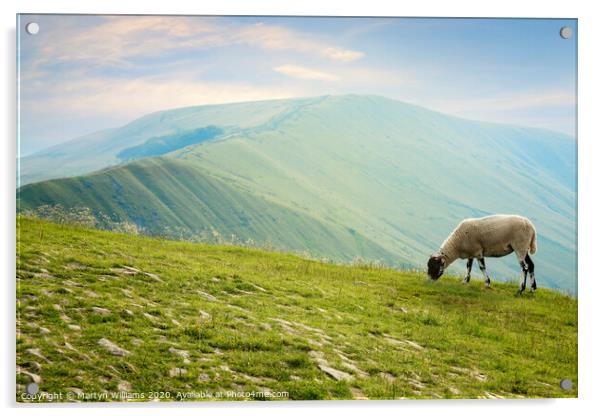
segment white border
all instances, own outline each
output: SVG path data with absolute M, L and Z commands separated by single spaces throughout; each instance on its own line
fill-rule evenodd
M 423 0 L 404 3 L 381 0 L 360 1 L 356 0 L 339 1 L 309 0 L 300 1 L 256 0 L 213 1 L 173 0 L 137 2 L 133 0 L 52 0 L 4 0 L 1 14 L 3 42 L 2 87 L 2 125 L 4 129 L 2 155 L 2 216 L 1 262 L 4 272 L 3 302 L 2 367 L 0 382 L 3 407 L 9 407 L 8 412 L 79 415 L 85 408 L 52 406 L 41 408 L 14 405 L 15 373 L 14 286 L 15 232 L 14 214 L 15 210 L 15 13 L 89 13 L 206 14 L 336 15 L 478 17 L 554 17 L 579 19 L 579 342 L 579 399 L 545 400 L 470 401 L 344 402 L 322 402 L 215 404 L 160 405 L 139 407 L 123 405 L 112 406 L 118 411 L 156 415 L 171 413 L 197 414 L 204 411 L 213 414 L 243 413 L 250 415 L 278 414 L 305 415 L 309 412 L 323 414 L 341 411 L 350 414 L 362 414 L 371 410 L 384 414 L 416 413 L 425 414 L 467 415 L 472 414 L 505 415 L 517 412 L 544 412 L 548 415 L 587 414 L 601 408 L 600 377 L 602 351 L 599 320 L 602 315 L 599 300 L 602 278 L 598 273 L 599 250 L 597 231 L 601 229 L 600 164 L 602 135 L 599 126 L 602 122 L 599 115 L 602 96 L 599 79 L 602 72 L 599 53 L 602 21 L 593 1 L 540 1 L 508 0 L 495 2 L 467 0 L 441 1 Z M 104 415 L 109 410 L 105 407 L 87 407 L 91 414 Z

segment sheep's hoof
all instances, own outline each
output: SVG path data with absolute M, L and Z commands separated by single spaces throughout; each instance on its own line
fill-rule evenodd
M 491 287 L 489 283 L 486 283 L 485 286 L 486 289 L 491 289 Z
M 468 284 L 470 282 L 470 278 L 466 278 L 466 276 L 463 280 L 463 284 Z

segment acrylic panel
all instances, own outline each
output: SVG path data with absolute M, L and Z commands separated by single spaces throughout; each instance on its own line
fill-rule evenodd
M 16 400 L 22 402 L 313 400 L 500 398 L 577 397 L 577 102 L 577 19 L 229 16 L 17 15 L 18 116 Z

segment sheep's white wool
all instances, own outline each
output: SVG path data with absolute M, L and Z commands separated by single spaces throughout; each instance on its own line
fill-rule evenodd
M 536 231 L 534 226 L 527 218 L 516 215 L 494 215 L 486 217 L 466 219 L 462 221 L 444 242 L 439 250 L 446 260 L 446 267 L 459 258 L 465 259 L 470 258 L 501 257 L 515 251 L 519 261 L 523 261 L 528 253 L 532 254 L 536 253 Z

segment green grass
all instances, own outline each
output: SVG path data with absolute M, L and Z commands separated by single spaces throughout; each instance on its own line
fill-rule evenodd
M 40 391 L 51 393 L 84 392 L 115 393 L 119 388 L 137 393 L 167 392 L 163 400 L 177 400 L 177 392 L 227 392 L 284 391 L 294 400 L 369 398 L 373 399 L 418 398 L 534 397 L 577 397 L 577 299 L 543 288 L 533 295 L 516 296 L 517 286 L 495 282 L 488 291 L 479 280 L 467 285 L 447 275 L 436 282 L 427 281 L 426 276 L 367 265 L 346 266 L 317 262 L 291 255 L 230 246 L 213 246 L 130 236 L 20 218 L 18 222 L 17 291 L 17 401 L 33 375 L 41 376 Z M 103 337 L 129 352 L 128 356 L 115 356 L 98 344 Z M 344 372 L 344 378 L 338 381 L 324 371 L 324 366 Z M 561 391 L 559 381 L 570 377 L 575 387 L 570 391 Z M 215 396 L 208 400 L 226 400 Z

